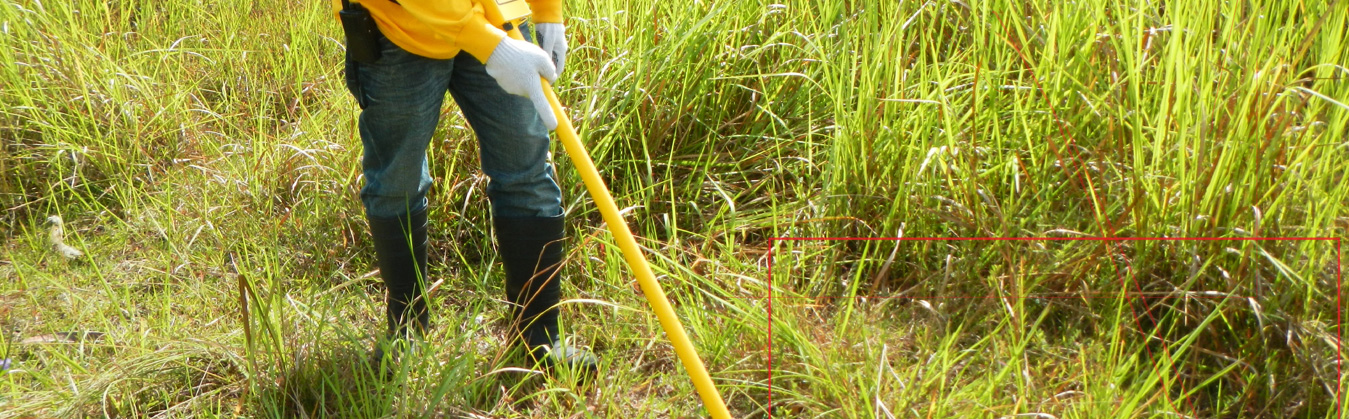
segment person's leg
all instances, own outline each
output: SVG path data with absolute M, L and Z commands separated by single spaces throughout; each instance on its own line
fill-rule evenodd
M 558 361 L 587 368 L 594 368 L 594 356 L 586 352 L 560 346 L 562 339 L 558 332 L 558 308 L 561 278 L 557 275 L 563 256 L 564 226 L 561 203 L 561 192 L 554 178 L 549 156 L 548 132 L 528 99 L 506 93 L 475 58 L 466 53 L 456 58 L 455 69 L 450 85 L 450 92 L 478 136 L 482 169 L 489 178 L 487 191 L 492 210 L 499 251 L 506 273 L 506 290 L 520 337 L 534 357 L 550 365 Z
M 431 183 L 426 158 L 426 149 L 435 128 L 453 68 L 453 60 L 434 60 L 408 53 L 381 36 L 382 55 L 379 61 L 368 65 L 347 60 L 347 85 L 362 109 L 359 120 L 359 128 L 364 150 L 362 164 L 365 182 L 360 194 L 367 216 L 382 278 L 388 290 L 386 315 L 389 335 L 403 336 L 412 331 L 424 331 L 429 325 L 429 314 L 422 295 L 425 288 L 427 264 L 426 193 Z

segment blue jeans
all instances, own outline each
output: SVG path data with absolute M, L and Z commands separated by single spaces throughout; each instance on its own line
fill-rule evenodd
M 451 94 L 478 138 L 482 171 L 489 177 L 487 193 L 495 217 L 554 217 L 562 215 L 560 190 L 554 178 L 549 158 L 549 135 L 528 98 L 506 93 L 486 71 L 483 64 L 465 51 L 452 59 L 431 59 L 407 52 L 380 36 L 381 58 L 371 65 L 346 60 L 346 85 L 360 106 L 359 129 L 364 148 L 363 167 L 365 182 L 360 195 L 368 216 L 388 218 L 422 210 L 427 205 L 426 194 L 432 182 L 427 163 L 426 150 L 437 125 L 446 92 Z M 528 37 L 531 31 L 525 25 L 521 30 Z

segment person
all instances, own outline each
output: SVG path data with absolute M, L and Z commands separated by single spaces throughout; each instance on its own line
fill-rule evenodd
M 382 279 L 386 287 L 387 339 L 381 339 L 372 351 L 372 359 L 387 376 L 405 345 L 389 344 L 416 340 L 430 327 L 430 313 L 424 297 L 427 279 L 427 192 L 432 182 L 425 153 L 437 124 L 446 92 L 452 96 L 478 139 L 482 171 L 489 177 L 487 191 L 500 259 L 504 267 L 506 296 L 512 308 L 512 344 L 523 344 L 530 359 L 545 368 L 572 367 L 594 372 L 597 360 L 593 353 L 568 345 L 559 333 L 558 304 L 560 297 L 559 267 L 563 258 L 564 221 L 560 193 L 549 159 L 549 133 L 558 124 L 541 90 L 540 77 L 554 82 L 564 65 L 567 51 L 561 0 L 529 0 L 539 44 L 513 39 L 487 21 L 477 0 L 366 0 L 346 6 L 334 0 L 334 8 L 363 7 L 378 25 L 378 58 L 372 62 L 353 61 L 350 49 L 346 61 L 346 84 L 361 109 L 358 123 L 363 149 L 362 164 L 365 182 L 360 192 Z M 524 25 L 520 29 L 528 37 L 531 31 Z

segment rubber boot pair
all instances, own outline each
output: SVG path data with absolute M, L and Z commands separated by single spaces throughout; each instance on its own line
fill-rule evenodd
M 386 286 L 386 313 L 387 329 L 385 338 L 376 342 L 371 354 L 372 367 L 383 377 L 391 377 L 402 354 L 416 349 L 417 341 L 429 329 L 429 313 L 424 295 L 427 282 L 427 248 L 428 244 L 427 225 L 427 210 L 423 210 L 397 217 L 367 217 L 382 279 Z
M 558 273 L 563 257 L 564 219 L 560 217 L 528 217 L 514 218 L 498 217 L 494 219 L 500 256 L 505 268 L 507 297 L 512 309 L 513 333 L 525 347 L 529 358 L 537 364 L 549 369 L 561 367 L 591 375 L 597 371 L 597 358 L 589 351 L 569 346 L 559 332 L 558 305 L 561 294 L 561 279 Z
M 560 334 L 557 304 L 560 300 L 561 279 L 557 275 L 563 256 L 564 220 L 560 217 L 495 218 L 495 223 L 500 254 L 505 268 L 507 297 L 511 304 L 514 335 L 524 344 L 531 360 L 546 368 L 565 367 L 592 375 L 597 369 L 597 358 L 590 352 L 569 346 Z M 372 366 L 385 378 L 392 375 L 402 354 L 416 348 L 416 343 L 429 327 L 429 313 L 424 295 L 427 281 L 427 216 L 424 210 L 393 218 L 367 217 L 383 281 L 386 286 L 386 317 L 388 328 L 386 338 L 376 343 L 371 355 Z

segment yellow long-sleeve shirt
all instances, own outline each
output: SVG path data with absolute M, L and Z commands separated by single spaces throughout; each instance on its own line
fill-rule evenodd
M 361 4 L 369 11 L 381 31 L 390 41 L 411 53 L 430 58 L 447 59 L 456 56 L 461 50 L 466 51 L 481 61 L 485 63 L 497 45 L 505 36 L 505 32 L 487 22 L 478 0 L 401 0 L 397 3 L 387 0 L 360 0 Z M 539 23 L 562 23 L 562 0 L 527 0 L 532 11 L 532 21 Z M 342 7 L 341 0 L 331 0 L 335 12 Z

